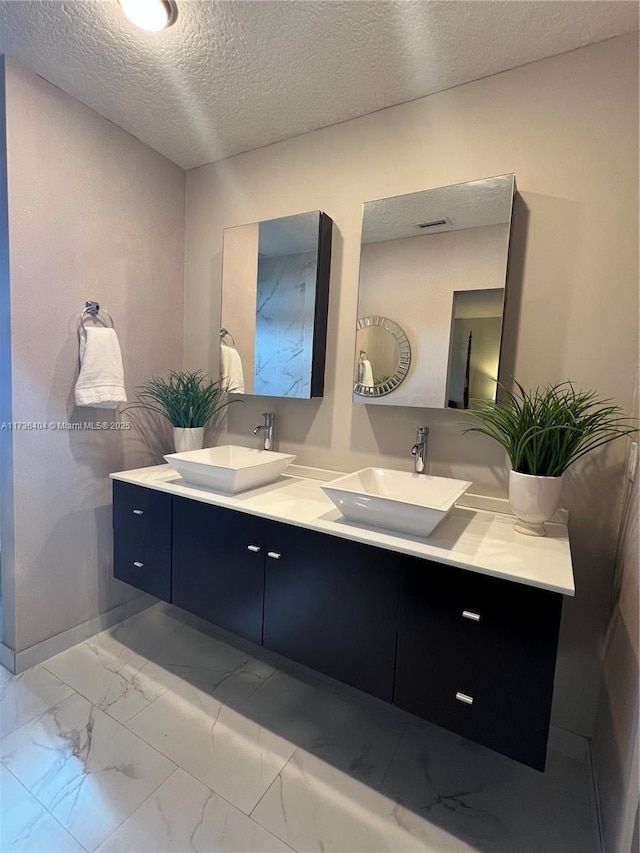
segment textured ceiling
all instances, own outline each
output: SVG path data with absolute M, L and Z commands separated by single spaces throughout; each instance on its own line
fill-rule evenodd
M 428 235 L 438 233 L 506 223 L 510 222 L 514 188 L 514 175 L 505 175 L 431 189 L 419 192 L 368 202 L 364 206 L 362 242 L 369 243 Z M 422 230 L 418 227 L 421 223 L 437 221 L 445 218 L 448 223 Z
M 391 0 L 177 0 L 179 15 L 176 25 L 159 34 L 146 34 L 130 26 L 114 0 L 0 0 L 0 51 L 22 60 L 27 66 L 186 169 L 378 110 L 599 40 L 632 31 L 638 28 L 638 3 L 632 0 Z

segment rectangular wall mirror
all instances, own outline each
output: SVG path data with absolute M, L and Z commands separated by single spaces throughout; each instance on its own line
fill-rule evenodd
M 510 174 L 369 202 L 364 204 L 354 375 L 354 401 L 377 404 L 434 408 L 468 408 L 475 399 L 495 399 L 498 381 L 513 201 L 516 189 L 514 174 Z
M 220 373 L 222 381 L 235 393 L 295 398 L 319 397 L 323 396 L 332 229 L 332 220 L 320 210 L 226 229 L 223 236 L 223 260 L 220 347 Z

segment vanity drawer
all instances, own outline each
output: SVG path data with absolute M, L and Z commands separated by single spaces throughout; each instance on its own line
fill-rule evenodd
M 128 530 L 140 541 L 152 541 L 157 535 L 160 530 L 170 528 L 171 524 L 171 495 L 142 487 L 114 480 L 113 485 L 113 518 L 114 526 L 122 530 Z
M 436 643 L 446 651 L 449 660 L 469 660 L 475 669 L 491 677 L 523 677 L 541 685 L 553 680 L 553 666 L 556 656 L 562 601 L 560 594 L 459 569 L 407 558 L 402 576 L 402 603 L 399 628 L 399 640 L 424 646 Z
M 404 562 L 399 612 L 394 703 L 404 709 L 539 769 L 544 768 L 562 602 L 559 594 L 457 569 L 407 558 Z M 473 703 L 456 698 L 457 694 L 473 698 Z
M 477 671 L 472 668 L 458 668 L 452 660 L 452 665 L 434 672 L 426 670 L 422 678 L 406 693 L 400 680 L 396 704 L 424 719 L 541 771 L 545 768 L 553 685 L 548 683 L 542 691 L 539 685 L 525 678 L 492 676 Z
M 115 577 L 165 601 L 170 601 L 171 589 L 171 531 L 172 499 L 170 495 L 114 480 L 113 488 L 114 570 Z

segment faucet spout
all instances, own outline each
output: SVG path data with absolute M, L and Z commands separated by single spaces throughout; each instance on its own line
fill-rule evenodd
M 419 474 L 427 474 L 427 457 L 428 437 L 429 431 L 427 427 L 423 426 L 418 426 L 417 430 L 416 441 L 411 450 L 411 454 L 414 458 L 414 473 Z
M 275 413 L 271 412 L 262 414 L 265 420 L 264 424 L 258 425 L 252 431 L 254 435 L 258 435 L 260 432 L 264 432 L 264 450 L 273 450 L 274 436 Z

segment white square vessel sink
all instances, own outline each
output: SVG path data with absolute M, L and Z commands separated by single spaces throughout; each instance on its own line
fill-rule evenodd
M 458 500 L 473 483 L 467 481 L 380 468 L 365 468 L 321 485 L 322 489 L 340 510 L 346 519 L 366 525 L 385 528 L 398 532 L 423 537 L 429 536 L 439 522 L 443 520 Z
M 275 481 L 295 459 L 295 455 L 255 449 L 232 445 L 226 445 L 185 452 L 165 455 L 165 459 L 182 477 L 187 483 L 232 494 L 256 488 Z

